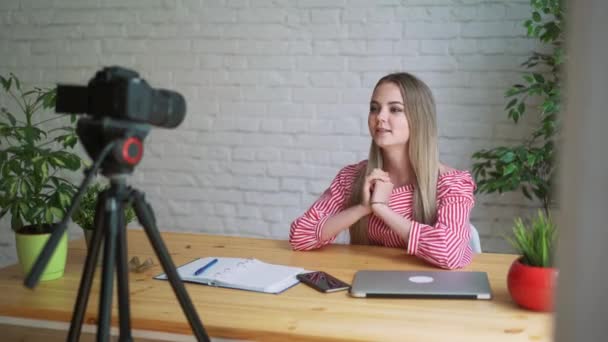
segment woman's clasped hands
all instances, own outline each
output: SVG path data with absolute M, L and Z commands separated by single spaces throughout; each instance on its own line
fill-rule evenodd
M 394 186 L 388 173 L 378 168 L 376 168 L 366 177 L 363 189 L 363 199 L 362 203 L 367 209 L 368 207 L 370 213 L 380 206 L 384 206 L 388 207 L 389 199 Z

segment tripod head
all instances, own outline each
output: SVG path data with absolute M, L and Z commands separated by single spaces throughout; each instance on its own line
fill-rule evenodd
M 105 159 L 101 162 L 101 173 L 107 177 L 116 174 L 132 173 L 133 169 L 141 160 L 143 156 L 143 141 L 149 132 L 150 126 L 146 124 L 142 124 L 105 117 L 100 118 L 90 117 L 84 117 L 79 119 L 77 126 L 77 134 L 90 157 L 95 161 L 99 158 L 104 147 L 113 141 L 113 147 Z

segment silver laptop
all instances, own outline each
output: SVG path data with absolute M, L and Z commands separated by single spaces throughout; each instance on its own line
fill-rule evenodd
M 486 272 L 456 271 L 380 271 L 364 270 L 356 272 L 350 291 L 351 296 L 365 298 L 365 297 L 422 298 L 480 299 L 491 299 L 492 295 Z

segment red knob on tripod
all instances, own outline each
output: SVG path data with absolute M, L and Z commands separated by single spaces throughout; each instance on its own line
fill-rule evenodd
M 141 160 L 143 156 L 143 145 L 140 139 L 136 137 L 130 137 L 120 142 L 116 147 L 114 155 L 115 155 L 116 159 L 129 165 L 134 166 L 138 164 Z

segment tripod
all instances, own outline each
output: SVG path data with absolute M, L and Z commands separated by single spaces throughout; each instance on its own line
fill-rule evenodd
M 209 341 L 207 334 L 178 274 L 157 228 L 152 208 L 146 201 L 143 193 L 126 185 L 126 174 L 142 159 L 143 147 L 141 141 L 147 132 L 147 128 L 123 124 L 110 119 L 96 120 L 83 119 L 79 121 L 79 134 L 86 132 L 90 135 L 96 132 L 103 132 L 99 136 L 109 141 L 102 150 L 97 146 L 89 148 L 88 152 L 96 157 L 94 165 L 87 171 L 87 175 L 60 225 L 52 234 L 25 281 L 26 286 L 33 288 L 66 227 L 68 220 L 83 194 L 85 189 L 98 168 L 102 165 L 103 173 L 110 181 L 110 187 L 98 195 L 95 216 L 95 228 L 86 259 L 68 336 L 68 341 L 78 341 L 99 254 L 103 241 L 104 245 L 97 327 L 97 342 L 108 341 L 110 336 L 110 329 L 114 271 L 117 276 L 117 289 L 119 312 L 119 341 L 129 342 L 133 340 L 131 333 L 127 255 L 127 245 L 124 210 L 127 205 L 132 204 L 139 222 L 142 226 L 163 268 L 181 306 L 198 341 Z
M 114 268 L 116 266 L 119 313 L 120 341 L 132 341 L 130 322 L 127 255 L 127 244 L 124 225 L 124 208 L 126 204 L 133 202 L 136 215 L 144 229 L 183 309 L 198 339 L 207 341 L 208 339 L 199 318 L 177 273 L 173 263 L 157 229 L 151 206 L 144 200 L 144 194 L 127 186 L 122 175 L 110 176 L 111 184 L 109 189 L 101 193 L 98 199 L 95 220 L 96 227 L 90 245 L 72 318 L 68 340 L 77 342 L 87 304 L 98 256 L 102 242 L 104 241 L 103 261 L 101 291 L 98 315 L 98 341 L 107 341 L 109 336 Z

